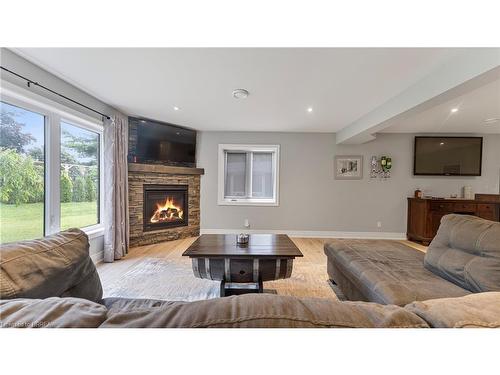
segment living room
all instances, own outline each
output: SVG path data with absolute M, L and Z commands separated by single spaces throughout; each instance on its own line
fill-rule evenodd
M 0 50 L 1 123 L 0 132 L 0 327 L 93 328 L 91 332 L 104 331 L 100 351 L 121 341 L 114 332 L 124 333 L 128 344 L 156 334 L 160 340 L 173 338 L 193 349 L 192 341 L 212 340 L 190 330 L 150 330 L 167 333 L 139 333 L 125 328 L 243 328 L 239 330 L 216 330 L 213 340 L 237 340 L 236 331 L 246 340 L 286 340 L 315 340 L 311 331 L 291 328 L 357 328 L 334 334 L 350 345 L 335 344 L 339 352 L 380 341 L 389 332 L 381 328 L 406 328 L 388 336 L 392 346 L 400 337 L 406 345 L 451 345 L 478 337 L 478 328 L 500 328 L 500 49 L 495 41 L 483 42 L 480 35 L 477 44 L 445 40 L 414 45 L 410 43 L 357 43 L 300 45 L 296 42 L 243 44 L 205 43 L 169 43 L 39 44 L 5 39 Z M 455 340 L 439 328 L 476 328 Z M 409 344 L 418 328 L 430 328 L 427 340 Z M 485 340 L 496 340 L 498 330 L 485 330 Z M 333 337 L 319 330 L 327 346 Z

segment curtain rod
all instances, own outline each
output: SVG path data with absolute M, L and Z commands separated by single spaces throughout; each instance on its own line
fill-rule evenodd
M 1 69 L 14 75 L 17 77 L 22 79 L 26 81 L 28 87 L 31 87 L 31 83 L 32 84 L 52 93 L 82 107 L 86 108 L 86 109 L 98 114 L 107 119 L 110 119 L 110 116 L 102 113 L 94 109 L 74 100 L 51 89 L 23 76 L 8 69 L 2 66 L 0 66 Z

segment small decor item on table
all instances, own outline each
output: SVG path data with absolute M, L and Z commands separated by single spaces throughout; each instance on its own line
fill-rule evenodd
M 417 188 L 414 193 L 414 197 L 417 198 L 421 198 L 423 197 L 423 193 L 421 189 Z
M 474 195 L 472 191 L 472 187 L 470 186 L 464 186 L 463 189 L 463 198 L 467 199 L 472 200 L 474 199 Z
M 244 245 L 248 244 L 249 240 L 249 236 L 250 235 L 241 233 L 236 236 L 236 241 L 238 245 Z
M 334 162 L 335 174 L 335 179 L 349 180 L 356 179 L 362 179 L 363 175 L 363 156 L 361 155 L 351 156 L 337 155 Z

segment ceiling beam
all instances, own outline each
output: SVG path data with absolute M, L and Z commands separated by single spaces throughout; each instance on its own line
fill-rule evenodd
M 452 94 L 458 94 L 466 89 L 475 86 L 474 82 L 480 82 L 491 79 L 492 76 L 499 76 L 500 70 L 500 49 L 492 48 L 482 48 L 467 51 L 460 54 L 450 61 L 438 68 L 434 72 L 377 108 L 337 132 L 337 144 L 360 144 L 375 139 L 377 132 L 385 128 L 387 121 L 410 111 L 414 112 L 418 109 L 423 109 L 429 106 L 433 99 L 441 98 L 440 102 Z

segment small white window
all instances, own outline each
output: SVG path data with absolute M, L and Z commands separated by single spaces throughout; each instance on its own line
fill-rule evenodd
M 219 144 L 219 151 L 218 192 L 218 205 L 243 205 L 274 206 L 278 206 L 279 156 L 279 145 L 253 145 Z

